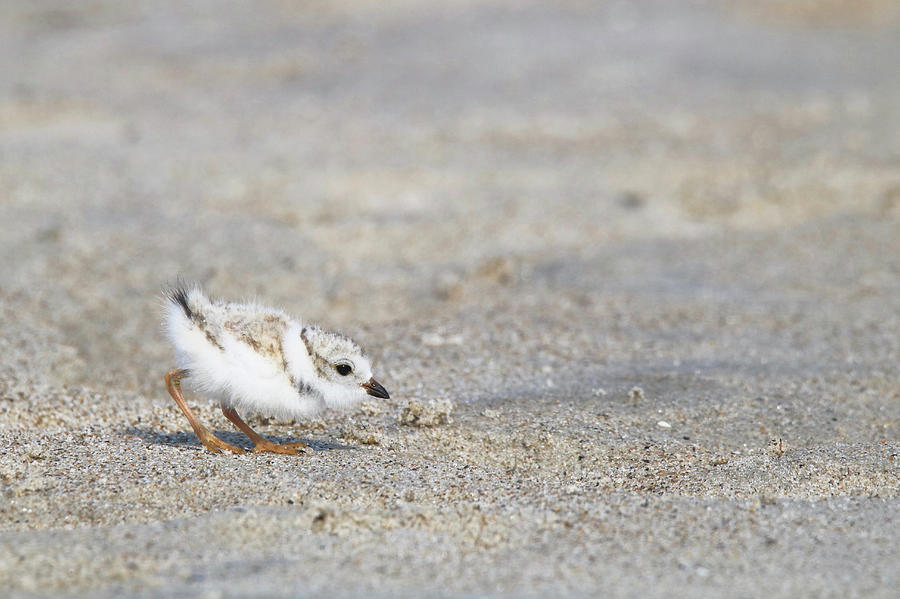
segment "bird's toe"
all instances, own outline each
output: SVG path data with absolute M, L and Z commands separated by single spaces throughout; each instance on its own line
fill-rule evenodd
M 305 442 L 301 441 L 297 441 L 295 442 L 290 442 L 282 444 L 283 446 L 292 447 L 301 450 L 311 447 Z
M 299 445 L 293 443 L 285 444 L 279 444 L 267 442 L 265 443 L 259 443 L 253 447 L 253 453 L 273 453 L 287 455 L 297 455 L 298 451 Z
M 214 453 L 220 453 L 225 450 L 229 451 L 236 454 L 241 454 L 245 453 L 245 450 L 239 447 L 230 444 L 210 434 L 207 438 L 207 435 L 200 439 L 206 449 Z

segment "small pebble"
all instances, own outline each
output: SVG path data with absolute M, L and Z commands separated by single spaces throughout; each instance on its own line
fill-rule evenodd
M 456 407 L 453 402 L 445 399 L 439 400 L 431 400 L 425 403 L 414 400 L 410 400 L 399 416 L 398 421 L 401 425 L 417 427 L 431 427 L 451 423 L 450 415 Z

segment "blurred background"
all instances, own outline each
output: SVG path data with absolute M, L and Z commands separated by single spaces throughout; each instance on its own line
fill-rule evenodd
M 0 576 L 14 592 L 162 596 L 486 596 L 704 596 L 864 596 L 896 596 L 900 326 L 900 7 L 898 0 L 539 1 L 433 0 L 88 1 L 2 0 L 0 15 Z M 317 450 L 301 459 L 205 454 L 162 386 L 173 355 L 162 331 L 161 288 L 179 275 L 228 300 L 254 297 L 355 337 L 369 350 L 392 400 L 345 414 L 289 424 L 254 420 L 265 434 L 309 438 Z M 402 421 L 410 399 L 455 401 L 452 423 L 422 430 Z M 203 398 L 191 397 L 213 429 L 232 429 Z
M 170 352 L 160 332 L 159 288 L 177 275 L 200 282 L 215 295 L 231 298 L 257 296 L 312 320 L 361 334 L 378 358 L 390 358 L 401 389 L 429 376 L 440 388 L 443 375 L 414 360 L 427 343 L 497 349 L 461 369 L 493 368 L 497 387 L 532 367 L 553 368 L 571 362 L 594 380 L 674 347 L 694 366 L 746 362 L 744 353 L 765 347 L 777 357 L 803 362 L 837 340 L 847 351 L 823 359 L 841 363 L 856 351 L 894 360 L 896 323 L 900 189 L 900 5 L 892 0 L 661 2 L 304 2 L 3 2 L 2 11 L 0 106 L 0 304 L 4 326 L 2 372 L 5 382 L 98 383 L 158 395 Z M 490 387 L 487 376 L 472 376 L 470 391 Z M 869 339 L 855 347 L 853 328 L 868 328 Z M 857 325 L 847 325 L 846 305 L 852 299 Z

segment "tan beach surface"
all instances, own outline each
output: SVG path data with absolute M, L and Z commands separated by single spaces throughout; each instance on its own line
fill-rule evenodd
M 6 597 L 896 597 L 900 588 L 900 39 L 900 6 L 892 0 L 445 2 L 39 2 L 7 0 L 0 9 L 0 594 Z M 224 299 L 256 298 L 361 341 L 392 398 L 294 423 L 254 417 L 249 422 L 276 440 L 302 439 L 313 447 L 305 456 L 216 455 L 204 450 L 162 384 L 174 357 L 161 329 L 163 285 L 180 275 Z M 250 446 L 209 401 L 193 394 L 188 402 L 228 442 Z

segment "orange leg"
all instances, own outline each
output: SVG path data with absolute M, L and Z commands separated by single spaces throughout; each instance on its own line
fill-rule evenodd
M 233 408 L 228 408 L 222 405 L 222 412 L 236 427 L 249 437 L 254 444 L 253 453 L 263 453 L 267 452 L 293 455 L 297 455 L 297 449 L 309 446 L 302 441 L 280 444 L 269 441 L 257 433 L 245 422 L 241 418 Z
M 209 450 L 217 453 L 223 450 L 227 450 L 238 454 L 246 452 L 241 448 L 230 444 L 218 438 L 198 420 L 188 406 L 181 392 L 180 381 L 189 374 L 187 370 L 173 369 L 166 374 L 165 378 L 168 391 L 189 421 L 195 433 L 203 445 Z

